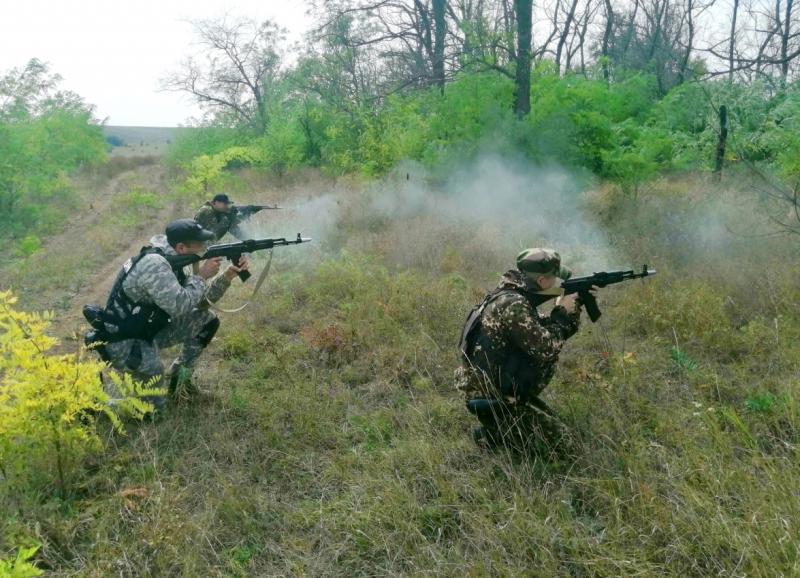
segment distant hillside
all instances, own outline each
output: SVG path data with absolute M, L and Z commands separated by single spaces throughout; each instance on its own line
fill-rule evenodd
M 103 126 L 105 140 L 113 147 L 111 155 L 134 156 L 159 155 L 163 154 L 170 143 L 182 132 L 193 130 L 192 128 L 182 127 L 146 127 L 124 126 Z

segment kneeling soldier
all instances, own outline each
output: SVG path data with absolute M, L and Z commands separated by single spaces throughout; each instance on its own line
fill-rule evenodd
M 87 335 L 87 343 L 103 342 L 97 352 L 116 369 L 130 372 L 138 379 L 145 380 L 165 374 L 159 352 L 159 348 L 181 344 L 181 351 L 166 373 L 170 393 L 175 393 L 179 381 L 188 385 L 193 367 L 202 350 L 210 343 L 221 323 L 208 305 L 221 298 L 238 272 L 249 269 L 244 257 L 237 266 L 231 265 L 219 277 L 220 258 L 204 260 L 194 273 L 191 267 L 174 270 L 164 256 L 172 254 L 203 253 L 206 241 L 214 238 L 213 233 L 204 229 L 191 218 L 172 221 L 166 228 L 166 234 L 153 237 L 149 246 L 127 261 L 118 275 L 104 309 L 86 305 L 83 311 L 95 330 Z M 158 408 L 163 408 L 165 399 L 152 400 Z
M 560 422 L 539 396 L 553 376 L 560 352 L 566 340 L 578 331 L 580 316 L 580 307 L 574 294 L 559 298 L 550 315 L 539 314 L 537 306 L 560 294 L 558 279 L 568 279 L 572 272 L 562 267 L 559 254 L 553 250 L 536 248 L 523 251 L 517 258 L 517 269 L 508 271 L 502 278 L 499 286 L 488 294 L 471 312 L 463 329 L 460 343 L 461 365 L 456 371 L 456 387 L 465 394 L 468 410 L 477 416 L 482 426 L 472 432 L 477 443 L 492 446 L 503 444 L 518 449 L 528 447 L 536 433 L 561 434 Z

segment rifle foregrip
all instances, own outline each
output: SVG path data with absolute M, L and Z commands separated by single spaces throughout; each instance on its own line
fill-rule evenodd
M 584 306 L 589 317 L 592 322 L 596 322 L 601 316 L 601 312 L 598 306 L 596 298 L 590 292 L 581 292 L 579 295 L 580 303 Z

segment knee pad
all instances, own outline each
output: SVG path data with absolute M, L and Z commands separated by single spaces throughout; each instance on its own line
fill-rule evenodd
M 204 348 L 207 347 L 215 335 L 220 325 L 220 320 L 216 316 L 203 326 L 203 327 L 196 337 L 197 339 Z

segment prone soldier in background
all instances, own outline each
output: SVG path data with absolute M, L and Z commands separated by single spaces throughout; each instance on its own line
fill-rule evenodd
M 465 395 L 468 410 L 477 416 L 482 425 L 472 431 L 476 443 L 492 447 L 503 445 L 516 449 L 530 449 L 536 439 L 557 444 L 564 433 L 560 420 L 538 396 L 553 377 L 559 354 L 566 340 L 578 331 L 580 319 L 580 304 L 575 294 L 560 297 L 549 316 L 537 312 L 537 306 L 560 294 L 557 280 L 570 278 L 571 270 L 562 267 L 559 253 L 549 249 L 534 248 L 523 251 L 517 256 L 517 268 L 507 272 L 496 289 L 487 294 L 483 301 L 472 310 L 463 329 L 460 342 L 461 365 L 455 372 L 456 387 Z M 590 294 L 597 293 L 594 286 Z
M 180 353 L 166 372 L 166 381 L 171 395 L 181 391 L 192 392 L 191 375 L 196 360 L 215 335 L 221 322 L 208 307 L 223 296 L 235 276 L 249 268 L 248 260 L 243 256 L 238 264 L 229 266 L 222 275 L 217 276 L 221 258 L 208 259 L 199 264 L 195 272 L 191 267 L 173 269 L 166 257 L 170 255 L 197 254 L 204 251 L 205 243 L 215 236 L 192 219 L 179 219 L 166 226 L 166 234 L 153 237 L 150 245 L 126 262 L 116 279 L 105 308 L 88 305 L 84 307 L 84 314 L 94 329 L 86 335 L 87 345 L 94 346 L 102 358 L 119 370 L 131 372 L 136 379 L 147 380 L 164 374 L 159 348 L 181 344 Z M 164 397 L 150 400 L 161 410 L 166 403 Z

